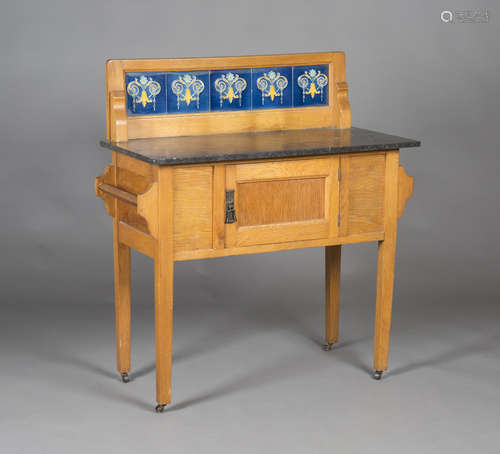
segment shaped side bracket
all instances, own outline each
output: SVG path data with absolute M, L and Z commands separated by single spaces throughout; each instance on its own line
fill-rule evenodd
M 126 108 L 126 96 L 124 91 L 114 91 L 110 93 L 109 105 L 110 107 L 110 137 L 111 141 L 115 142 L 128 141 L 128 124 Z
M 412 197 L 414 188 L 414 178 L 407 175 L 403 167 L 399 165 L 399 172 L 398 195 L 398 219 L 403 216 L 406 204 L 410 197 Z
M 137 195 L 137 210 L 138 214 L 144 218 L 147 222 L 149 231 L 153 237 L 157 238 L 158 234 L 158 183 L 152 183 L 148 189 L 148 190 L 141 194 Z
M 110 185 L 113 183 L 113 171 L 114 169 L 112 165 L 107 165 L 103 173 L 99 176 L 95 178 L 94 184 L 95 194 L 99 197 L 103 199 L 107 213 L 113 217 L 114 215 L 114 208 L 113 197 L 109 194 L 101 189 L 100 185 L 102 183 Z
M 140 194 L 135 194 L 116 187 L 112 184 L 113 178 L 113 173 L 114 169 L 112 165 L 108 165 L 102 175 L 98 176 L 95 180 L 95 191 L 96 195 L 104 200 L 107 213 L 114 218 L 115 215 L 113 202 L 115 198 L 129 204 L 137 207 L 137 213 L 146 220 L 150 234 L 156 238 L 158 235 L 158 187 L 157 183 L 152 183 L 144 193 Z
M 337 125 L 334 125 L 338 128 L 351 128 L 351 110 L 348 95 L 348 85 L 346 81 L 342 81 L 335 84 L 335 103 L 334 105 L 338 108 L 339 112 L 338 118 L 339 120 Z

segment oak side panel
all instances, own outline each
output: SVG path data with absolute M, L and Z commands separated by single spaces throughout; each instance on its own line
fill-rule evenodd
M 212 234 L 212 219 L 213 171 L 212 166 L 194 166 L 190 167 L 178 167 L 173 169 L 174 187 L 174 251 L 180 251 L 185 250 L 208 249 L 212 248 L 213 241 Z
M 341 156 L 340 206 L 341 224 L 340 230 L 342 235 L 350 235 L 384 231 L 384 203 L 385 181 L 385 153 L 376 153 L 378 154 L 354 155 Z

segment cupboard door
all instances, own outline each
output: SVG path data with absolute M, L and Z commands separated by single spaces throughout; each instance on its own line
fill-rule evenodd
M 226 197 L 233 197 L 236 221 L 232 223 L 226 223 L 225 242 L 226 247 L 244 246 L 326 238 L 337 236 L 338 196 L 338 169 L 339 161 L 337 155 L 324 158 L 280 161 L 230 165 L 226 166 Z
M 384 228 L 384 203 L 385 181 L 385 169 L 386 161 L 384 152 L 375 154 L 353 155 L 345 155 L 340 158 L 341 173 L 340 188 L 340 236 L 346 236 L 359 234 L 383 232 Z

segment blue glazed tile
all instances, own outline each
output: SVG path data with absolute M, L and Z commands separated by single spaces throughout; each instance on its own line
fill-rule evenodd
M 167 114 L 209 112 L 210 99 L 209 71 L 192 71 L 190 72 L 168 72 L 166 77 L 167 103 Z
M 251 69 L 234 69 L 230 70 L 210 71 L 211 111 L 246 110 L 251 110 L 251 92 L 252 88 L 251 81 Z
M 165 85 L 165 73 L 127 73 L 125 78 L 127 97 L 127 111 L 129 115 L 138 115 L 161 114 L 166 112 Z
M 252 105 L 253 109 L 277 108 L 286 108 L 292 106 L 292 67 L 277 67 L 275 68 L 256 68 L 252 69 Z
M 309 66 L 298 66 L 293 68 L 294 99 L 293 102 L 294 107 L 310 106 L 317 105 L 328 105 L 328 88 L 329 78 L 328 65 L 314 65 Z

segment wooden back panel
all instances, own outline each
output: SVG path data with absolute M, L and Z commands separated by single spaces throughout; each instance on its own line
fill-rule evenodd
M 106 64 L 107 139 L 113 141 L 124 141 L 131 139 L 246 132 L 330 127 L 348 128 L 352 125 L 345 78 L 345 54 L 341 52 L 314 53 L 235 57 L 125 60 L 109 60 Z M 250 91 L 252 98 L 250 107 L 238 109 L 236 102 L 226 110 L 221 99 L 220 108 L 213 100 L 214 78 L 227 70 L 249 75 L 247 79 L 255 92 Z M 288 85 L 289 94 L 287 107 L 279 105 L 275 99 L 283 103 L 284 95 L 273 88 L 271 93 L 258 92 L 255 83 L 259 71 L 271 71 L 275 69 L 284 71 L 291 75 Z M 313 88 L 309 85 L 309 101 L 300 105 L 301 95 L 298 80 L 299 72 L 318 66 L 326 69 L 328 80 L 324 95 L 319 84 Z M 198 95 L 198 100 L 194 89 L 181 103 L 178 93 L 176 107 L 172 81 L 187 73 L 204 80 L 206 101 L 200 101 L 203 95 Z M 229 97 L 232 104 L 235 91 Z M 132 84 L 137 88 L 134 96 Z M 270 105 L 271 98 L 277 106 Z M 262 93 L 262 106 L 257 105 L 260 101 Z

